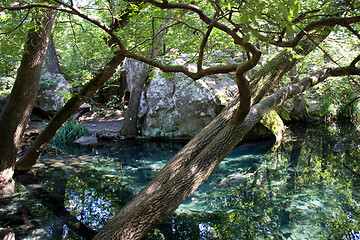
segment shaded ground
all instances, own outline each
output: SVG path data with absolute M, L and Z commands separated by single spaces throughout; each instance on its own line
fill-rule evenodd
M 93 112 L 89 112 L 85 114 L 79 118 L 79 122 L 87 127 L 87 128 L 92 135 L 95 135 L 97 131 L 103 130 L 107 130 L 111 132 L 117 132 L 121 128 L 123 120 L 123 113 L 119 111 L 113 111 L 99 115 Z M 42 129 L 45 125 L 44 121 L 40 120 L 34 120 L 29 122 L 28 126 L 25 132 L 28 136 L 30 134 L 34 134 Z
M 118 111 L 109 110 L 107 111 L 102 111 L 102 114 L 99 114 L 92 111 L 85 114 L 78 119 L 80 123 L 86 126 L 91 135 L 95 136 L 99 131 L 104 130 L 111 135 L 116 135 L 119 129 L 121 128 L 123 120 L 123 111 Z M 45 121 L 37 119 L 30 121 L 25 131 L 23 136 L 22 143 L 21 152 L 26 150 L 26 149 L 31 143 L 38 135 L 45 125 Z
M 80 120 L 80 123 L 85 125 L 91 134 L 94 135 L 101 130 L 106 130 L 115 133 L 121 128 L 123 120 L 123 116 L 122 114 L 118 114 L 111 116 L 104 116 L 102 117 L 98 116 L 94 116 L 94 114 L 85 114 L 84 116 L 80 117 L 79 122 Z

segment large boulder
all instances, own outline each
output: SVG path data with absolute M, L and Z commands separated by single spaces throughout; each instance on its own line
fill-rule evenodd
M 143 93 L 139 111 L 140 124 L 143 137 L 154 138 L 189 139 L 193 137 L 213 119 L 238 93 L 237 85 L 234 80 L 234 76 L 230 74 L 220 74 L 203 78 L 199 80 L 194 81 L 182 73 L 164 73 L 158 69 L 154 69 L 152 77 Z M 266 138 L 281 139 L 284 128 L 282 120 L 274 111 L 253 129 L 247 138 Z M 168 62 L 173 65 L 186 65 L 191 72 L 196 70 L 196 64 L 186 64 L 186 57 L 174 59 Z
M 155 68 L 152 78 L 143 94 L 139 114 L 142 121 L 141 129 L 143 137 L 152 138 L 175 138 L 188 139 L 193 137 L 205 126 L 220 112 L 227 102 L 231 100 L 237 93 L 237 87 L 230 75 L 220 75 L 209 77 L 196 81 L 192 80 L 182 73 L 174 73 L 172 74 L 164 73 Z M 172 62 L 172 64 L 182 65 L 186 64 L 183 58 L 179 58 Z M 195 66 L 191 64 L 187 66 L 191 68 Z
M 53 117 L 62 107 L 66 103 L 67 99 L 71 96 L 72 88 L 70 84 L 65 79 L 61 74 L 53 74 L 46 72 L 41 77 L 39 88 L 38 95 L 36 102 L 34 106 L 34 110 L 43 117 Z

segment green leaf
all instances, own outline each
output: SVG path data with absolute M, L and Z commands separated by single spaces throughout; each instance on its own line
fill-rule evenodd
M 289 38 L 293 38 L 294 34 L 294 31 L 291 25 L 287 25 L 285 26 L 286 30 L 286 33 Z
M 248 24 L 250 23 L 249 14 L 242 14 L 240 17 L 240 19 L 241 23 Z
M 300 10 L 300 3 L 297 1 L 295 1 L 294 4 L 294 13 L 295 17 L 299 12 Z
M 244 43 L 249 42 L 250 38 L 250 34 L 245 34 L 247 35 L 244 35 L 243 39 Z
M 261 35 L 258 31 L 254 30 L 252 30 L 251 33 L 254 37 L 259 38 L 261 37 Z
M 289 14 L 288 10 L 285 6 L 280 4 L 279 6 L 279 10 L 282 16 L 286 19 L 287 19 Z

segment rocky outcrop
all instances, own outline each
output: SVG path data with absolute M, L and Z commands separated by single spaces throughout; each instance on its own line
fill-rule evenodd
M 167 74 L 155 69 L 154 74 L 143 96 L 140 107 L 140 116 L 143 120 L 141 129 L 143 137 L 154 138 L 191 138 L 212 120 L 225 104 L 236 94 L 237 90 L 236 86 L 230 76 L 226 75 L 210 77 L 195 82 L 181 73 Z
M 233 79 L 234 76 L 227 74 L 221 74 L 200 79 L 195 82 L 182 73 L 164 73 L 157 69 L 155 69 L 146 89 L 143 94 L 140 109 L 139 116 L 141 120 L 141 125 L 142 136 L 148 138 L 161 138 L 184 139 L 189 139 L 193 137 L 215 117 L 225 106 L 229 102 L 234 98 L 238 91 L 237 86 Z M 281 139 L 284 128 L 283 122 L 275 111 L 261 122 L 247 137 L 251 139 L 262 138 L 272 138 Z M 179 58 L 171 62 L 170 64 L 185 65 L 184 59 Z M 188 64 L 189 69 L 197 67 L 193 64 Z
M 61 74 L 56 74 L 46 73 L 41 76 L 41 79 L 39 87 L 38 96 L 35 104 L 34 109 L 36 113 L 42 115 L 42 117 L 51 117 L 55 115 L 61 108 L 67 100 L 67 98 L 71 96 L 72 87 L 65 79 Z

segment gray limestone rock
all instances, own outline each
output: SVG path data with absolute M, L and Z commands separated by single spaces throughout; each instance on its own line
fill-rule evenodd
M 55 115 L 67 101 L 67 97 L 71 94 L 72 88 L 70 84 L 65 79 L 61 74 L 52 74 L 47 72 L 41 76 L 41 79 L 39 87 L 38 96 L 34 108 L 38 109 L 43 115 L 47 117 L 49 116 L 51 117 Z
M 82 146 L 91 145 L 97 144 L 98 142 L 97 137 L 95 136 L 83 136 L 73 142 L 76 144 L 78 144 Z
M 140 106 L 139 116 L 143 119 L 142 128 L 142 136 L 150 138 L 167 138 L 188 139 L 194 136 L 211 121 L 224 106 L 228 102 L 237 94 L 237 86 L 231 76 L 223 74 L 205 78 L 197 81 L 192 80 L 184 74 L 180 73 L 164 73 L 155 68 L 152 78 L 149 83 L 146 90 L 143 94 Z M 180 58 L 175 60 L 172 64 L 185 64 L 184 60 Z M 192 64 L 187 65 L 189 69 L 196 67 Z

